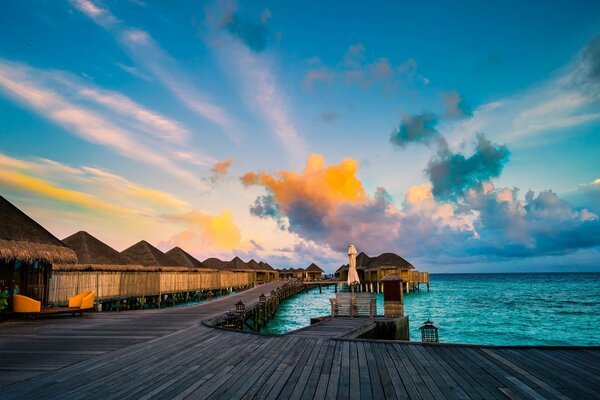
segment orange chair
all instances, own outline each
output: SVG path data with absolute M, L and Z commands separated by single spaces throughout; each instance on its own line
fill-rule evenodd
M 16 313 L 39 313 L 41 310 L 41 302 L 19 294 L 13 294 L 13 311 Z

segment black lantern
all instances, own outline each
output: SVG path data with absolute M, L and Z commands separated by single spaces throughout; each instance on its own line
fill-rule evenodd
M 238 315 L 242 315 L 245 314 L 245 305 L 241 300 L 235 305 L 236 307 L 236 312 Z
M 259 297 L 259 302 L 262 306 L 263 305 L 265 304 L 267 299 L 265 295 L 263 294 L 262 293 Z
M 439 342 L 438 331 L 439 327 L 432 322 L 429 318 L 419 329 L 420 329 L 422 336 L 422 342 L 435 342 L 435 343 Z

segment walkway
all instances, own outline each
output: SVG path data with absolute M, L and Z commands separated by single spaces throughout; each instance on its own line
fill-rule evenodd
M 438 399 L 593 399 L 600 393 L 600 349 L 489 348 L 468 346 L 428 345 L 359 341 L 294 335 L 275 336 L 259 335 L 209 328 L 198 321 L 228 310 L 241 297 L 247 302 L 272 289 L 266 286 L 253 289 L 234 297 L 190 307 L 149 311 L 95 314 L 82 318 L 42 320 L 31 323 L 0 324 L 0 378 L 10 371 L 13 380 L 32 378 L 0 389 L 0 399 L 44 398 L 161 399 L 231 399 L 246 398 L 317 399 L 330 398 L 353 399 L 409 398 Z

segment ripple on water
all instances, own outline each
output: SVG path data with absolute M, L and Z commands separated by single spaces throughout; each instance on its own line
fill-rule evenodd
M 487 344 L 500 345 L 600 345 L 600 334 L 597 329 L 600 324 L 600 273 L 585 274 L 431 274 L 431 290 L 405 295 L 405 313 L 410 317 L 410 333 L 413 340 L 420 340 L 419 325 L 429 317 L 440 326 L 439 336 L 441 341 L 451 343 Z M 311 318 L 330 314 L 329 298 L 335 297 L 334 288 L 328 287 L 321 292 L 316 288 L 282 303 L 274 320 L 269 322 L 266 332 L 281 334 L 309 325 Z M 378 313 L 383 314 L 383 296 L 378 293 L 377 300 Z

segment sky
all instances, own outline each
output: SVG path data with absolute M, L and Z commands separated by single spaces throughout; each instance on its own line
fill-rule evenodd
M 306 267 L 313 261 L 330 273 L 346 262 L 349 243 L 372 256 L 385 252 L 396 252 L 421 270 L 433 272 L 493 272 L 600 271 L 600 3 L 596 1 L 464 2 L 349 2 L 183 1 L 174 3 L 140 0 L 0 1 L 0 193 L 61 239 L 83 229 L 120 251 L 143 239 L 165 251 L 177 245 L 197 257 L 261 259 L 276 267 Z

